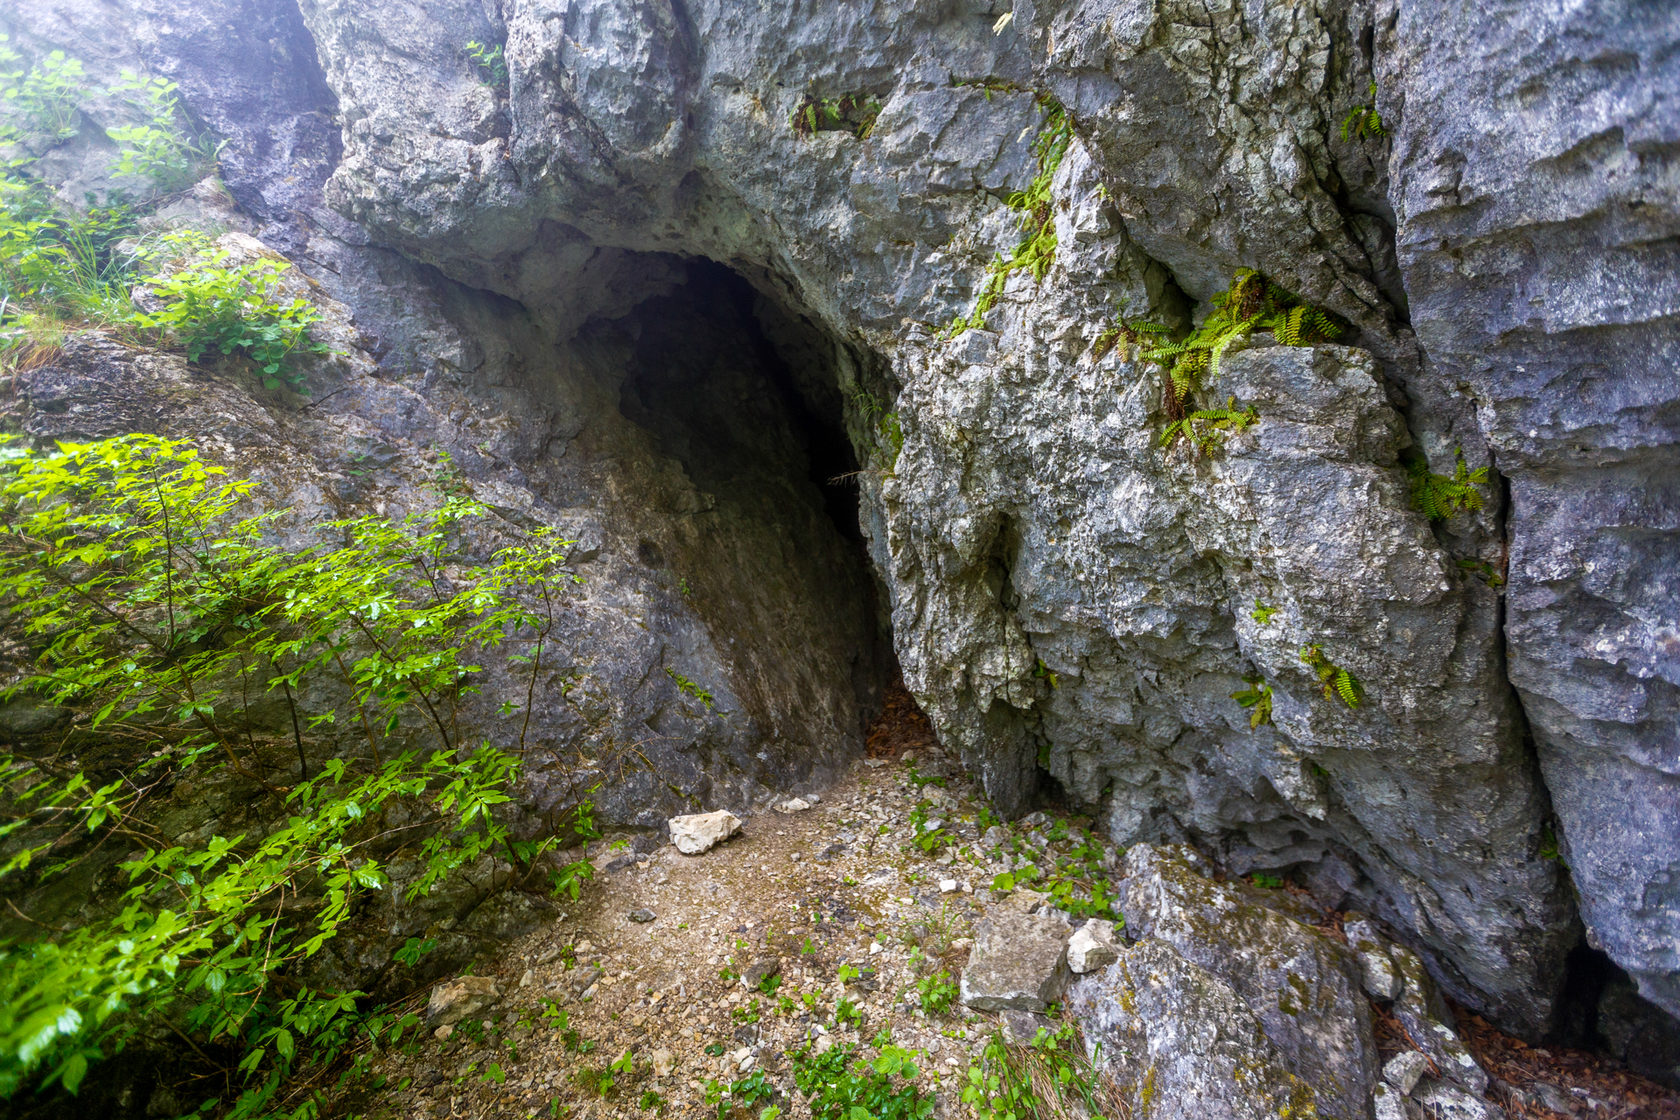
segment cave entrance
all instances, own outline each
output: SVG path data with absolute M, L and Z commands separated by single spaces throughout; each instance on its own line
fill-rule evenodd
M 616 409 L 647 456 L 617 455 L 635 504 L 648 506 L 635 547 L 641 565 L 670 579 L 686 608 L 667 620 L 674 657 L 716 658 L 753 727 L 734 745 L 738 761 L 771 786 L 788 786 L 862 753 L 865 731 L 897 673 L 885 602 L 859 522 L 858 456 L 845 424 L 861 371 L 885 368 L 880 359 L 839 338 L 760 282 L 713 261 L 656 259 L 662 282 L 625 314 L 586 323 L 578 339 L 587 347 L 606 348 L 604 366 L 618 370 Z M 706 634 L 685 646 L 682 615 L 702 619 Z M 749 748 L 758 765 L 739 754 Z

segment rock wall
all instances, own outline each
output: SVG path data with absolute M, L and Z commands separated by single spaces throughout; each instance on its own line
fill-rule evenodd
M 775 478 L 804 475 L 755 411 L 777 382 L 787 409 L 847 426 L 860 465 L 861 518 L 906 680 L 939 732 L 1006 806 L 1023 806 L 1046 772 L 1123 842 L 1191 839 L 1237 869 L 1293 869 L 1327 899 L 1375 913 L 1421 948 L 1447 990 L 1518 1030 L 1544 1029 L 1579 925 L 1667 1012 L 1680 1014 L 1679 722 L 1680 380 L 1678 14 L 1658 8 L 1417 3 L 954 0 L 913 6 L 858 0 L 747 7 L 727 0 L 313 1 L 260 17 L 233 0 L 193 0 L 183 11 L 132 2 L 117 23 L 88 3 L 25 4 L 27 31 L 111 67 L 134 56 L 180 81 L 194 111 L 231 140 L 223 164 L 243 212 L 348 307 L 377 366 L 327 412 L 414 441 L 437 417 L 465 470 L 534 518 L 577 525 L 643 636 L 613 654 L 645 668 L 666 648 L 696 654 L 754 723 L 728 737 L 740 767 L 766 737 L 789 759 L 856 748 L 843 726 L 867 699 L 825 699 L 874 622 L 826 631 L 866 589 L 819 567 L 765 584 L 766 563 L 691 603 L 653 574 L 670 556 L 744 564 L 772 545 L 735 528 L 788 508 L 753 456 L 776 457 Z M 1231 349 L 1203 397 L 1252 404 L 1261 419 L 1211 458 L 1160 447 L 1161 378 L 1137 353 L 1091 346 L 1121 316 L 1184 325 L 1247 266 L 1348 323 L 1339 345 Z M 1057 255 L 1044 278 L 1014 270 L 983 327 L 952 334 L 944 324 L 971 311 L 988 262 L 1021 237 L 1006 198 L 1032 179 L 1042 93 L 1065 105 L 1076 136 L 1052 183 Z M 726 264 L 759 292 L 754 329 L 781 375 L 681 362 L 665 299 L 726 319 L 743 311 L 690 295 L 693 257 Z M 1409 502 L 1404 456 L 1449 472 L 1457 452 L 1490 475 L 1482 510 L 1431 524 Z M 789 120 L 806 96 L 877 99 L 872 128 L 798 134 Z M 1357 709 L 1326 698 L 1298 651 L 1314 642 L 1368 687 Z M 462 50 L 469 40 L 506 44 L 508 89 L 485 84 Z M 1273 688 L 1273 723 L 1254 729 L 1230 695 L 1257 673 Z M 826 633 L 817 662 L 772 620 L 822 591 L 798 634 Z M 1370 100 L 1384 135 L 1342 134 L 1347 113 Z M 695 412 L 651 420 L 649 396 L 686 395 Z M 816 525 L 817 486 L 792 520 Z M 661 736 L 704 737 L 649 715 Z

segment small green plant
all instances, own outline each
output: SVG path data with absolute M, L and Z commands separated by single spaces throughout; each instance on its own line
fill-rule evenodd
M 1274 874 L 1256 871 L 1247 876 L 1248 881 L 1253 885 L 1259 888 L 1272 890 L 1280 889 L 1285 885 L 1282 877 Z
M 837 1027 L 850 1026 L 854 1029 L 861 1029 L 862 1021 L 861 1011 L 853 1001 L 845 997 L 837 999 L 834 1020 Z
M 975 305 L 969 316 L 955 318 L 944 333 L 948 339 L 967 330 L 984 327 L 987 316 L 1001 297 L 1010 274 L 1024 269 L 1041 285 L 1053 264 L 1057 246 L 1050 184 L 1073 138 L 1073 125 L 1061 103 L 1043 92 L 1036 97 L 1046 116 L 1033 145 L 1037 173 L 1026 188 L 1012 193 L 1006 200 L 1006 207 L 1018 213 L 1017 224 L 1023 236 L 1007 257 L 996 254 L 978 289 Z
M 1250 728 L 1256 729 L 1263 724 L 1272 723 L 1272 690 L 1259 675 L 1244 676 L 1244 681 L 1250 684 L 1248 688 L 1231 694 L 1231 698 L 1237 701 L 1240 706 L 1250 712 Z
M 791 1054 L 796 1088 L 807 1097 L 814 1120 L 925 1120 L 933 1115 L 935 1103 L 932 1094 L 923 1094 L 915 1085 L 920 1073 L 915 1063 L 916 1053 L 890 1044 L 882 1047 L 874 1061 L 863 1059 L 856 1044 L 842 1044 L 816 1056 L 807 1049 Z
M 1179 342 L 1161 343 L 1144 352 L 1142 358 L 1160 365 L 1164 373 L 1164 405 L 1169 422 L 1185 419 L 1192 394 L 1218 374 L 1221 357 L 1230 346 L 1258 331 L 1269 331 L 1280 344 L 1303 347 L 1321 341 L 1332 341 L 1341 335 L 1342 329 L 1325 311 L 1308 305 L 1253 270 L 1244 268 L 1237 271 L 1230 289 L 1212 298 L 1213 309 L 1201 326 Z
M 482 85 L 486 86 L 502 94 L 506 94 L 509 88 L 509 73 L 507 69 L 502 44 L 488 45 L 473 39 L 465 44 L 464 52 L 473 65 Z
M 147 180 L 160 192 L 167 193 L 183 189 L 204 175 L 211 167 L 220 148 L 208 139 L 195 139 L 183 131 L 177 95 L 177 84 L 162 77 L 147 77 L 132 70 L 123 70 L 119 89 L 130 93 L 129 102 L 148 118 L 145 124 L 107 128 L 108 137 L 119 145 L 119 153 L 112 170 L 116 176 Z
M 1131 361 L 1135 352 L 1156 348 L 1163 343 L 1170 332 L 1167 327 L 1149 322 L 1133 322 L 1122 320 L 1099 333 L 1091 348 L 1091 355 L 1094 361 L 1099 361 L 1109 353 L 1117 351 L 1122 361 Z
M 287 262 L 263 258 L 224 268 L 230 253 L 220 248 L 200 248 L 193 254 L 193 263 L 179 270 L 149 278 L 148 287 L 165 305 L 155 313 L 135 312 L 130 319 L 139 328 L 173 336 L 185 349 L 189 360 L 196 361 L 212 349 L 224 355 L 243 354 L 255 364 L 266 388 L 277 389 L 284 385 L 300 392 L 306 392 L 305 375 L 297 366 L 297 355 L 330 353 L 330 347 L 312 337 L 311 326 L 324 317 L 317 307 L 300 297 L 285 299 L 278 277 L 290 267 Z
M 922 1012 L 929 1017 L 944 1015 L 948 1013 L 958 993 L 958 988 L 948 970 L 942 970 L 916 980 L 915 986 Z
M 134 310 L 128 293 L 135 279 L 133 253 L 126 243 L 138 230 L 133 212 L 123 206 L 96 207 L 80 212 L 61 207 L 44 183 L 0 175 L 0 317 L 6 320 L 0 334 L 0 349 L 14 350 L 28 344 L 46 324 L 68 322 L 102 324 L 124 323 Z
M 1559 842 L 1555 829 L 1548 823 L 1542 826 L 1538 853 L 1541 858 L 1554 862 L 1567 871 L 1569 866 L 1562 856 Z
M 662 1112 L 666 1106 L 665 1100 L 661 1094 L 651 1089 L 643 1092 L 638 1100 L 638 1106 L 640 1110 Z
M 752 997 L 746 1005 L 734 1009 L 730 1012 L 732 1020 L 738 1024 L 755 1024 L 761 1021 L 762 1014 L 760 1002 L 757 997 Z
M 1033 674 L 1036 679 L 1045 680 L 1053 690 L 1059 689 L 1059 679 L 1058 674 L 1048 668 L 1042 659 L 1035 659 L 1035 665 Z
M 1380 138 L 1386 135 L 1382 120 L 1375 106 L 1378 88 L 1377 83 L 1373 80 L 1369 86 L 1367 102 L 1354 107 L 1344 118 L 1340 127 L 1341 138 L 1345 143 L 1351 139 Z
M 1229 434 L 1242 431 L 1258 421 L 1258 412 L 1252 408 L 1238 409 L 1235 397 L 1230 397 L 1225 407 L 1195 410 L 1178 419 L 1170 420 L 1164 428 L 1158 441 L 1162 448 L 1170 450 L 1180 437 L 1184 437 L 1195 452 L 1210 456 L 1220 449 Z
M 411 937 L 405 941 L 404 945 L 393 952 L 393 959 L 408 967 L 412 967 L 417 964 L 420 958 L 436 949 L 438 942 L 434 939 L 423 939 Z
M 709 1106 L 715 1108 L 717 1117 L 721 1120 L 734 1116 L 750 1115 L 750 1109 L 759 1102 L 772 1102 L 775 1094 L 774 1084 L 763 1071 L 756 1071 L 749 1075 L 738 1079 L 725 1086 L 714 1079 L 707 1081 L 704 1092 L 704 1101 Z
M 1270 619 L 1277 613 L 1278 608 L 1263 604 L 1257 596 L 1254 603 L 1254 608 L 1250 613 L 1251 619 L 1256 623 L 1263 626 L 1269 623 Z
M 820 132 L 839 131 L 848 133 L 860 140 L 868 139 L 882 106 L 876 98 L 861 94 L 849 94 L 836 98 L 817 97 L 808 93 L 796 106 L 789 118 L 790 127 L 799 137 L 810 138 Z
M 782 984 L 782 976 L 778 973 L 763 978 L 758 985 L 758 990 L 767 997 L 774 997 Z
M 979 1063 L 970 1066 L 960 1097 L 980 1120 L 1021 1120 L 1079 1115 L 1094 1120 L 1117 1119 L 1127 1115 L 1124 1104 L 1093 1063 L 1070 1023 L 1053 1030 L 1041 1027 L 1029 1045 L 1008 1044 L 999 1031 L 992 1034 Z
M 709 711 L 714 709 L 714 699 L 713 695 L 695 682 L 668 666 L 663 670 L 677 686 L 680 691 L 700 701 Z
M 1498 589 L 1504 586 L 1505 580 L 1496 566 L 1490 562 L 1477 558 L 1465 558 L 1457 561 L 1457 565 L 1461 569 L 1472 573 L 1492 588 Z
M 930 828 L 928 810 L 932 802 L 924 798 L 917 803 L 910 813 L 910 822 L 912 826 L 912 844 L 925 854 L 936 854 L 948 841 L 948 834 L 942 823 Z
M 9 37 L 0 34 L 0 104 L 24 121 L 29 132 L 48 140 L 63 140 L 76 134 L 79 102 L 86 86 L 84 67 L 80 61 L 61 50 L 54 50 L 38 58 L 33 65 L 25 66 L 21 55 L 9 45 Z
M 1324 696 L 1327 700 L 1339 698 L 1350 708 L 1357 708 L 1364 698 L 1365 692 L 1362 684 L 1352 673 L 1333 663 L 1323 651 L 1319 644 L 1313 643 L 1301 650 L 1299 655 L 1301 660 L 1313 669 L 1321 684 Z
M 1488 482 L 1488 467 L 1468 468 L 1461 447 L 1456 452 L 1455 470 L 1451 477 L 1430 472 L 1427 460 L 1420 455 L 1408 465 L 1413 505 L 1430 520 L 1444 520 L 1455 513 L 1480 511 L 1485 503 L 1479 488 Z

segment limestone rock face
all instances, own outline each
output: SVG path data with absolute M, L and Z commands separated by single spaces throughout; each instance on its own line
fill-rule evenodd
M 905 680 L 941 736 L 1010 812 L 1053 779 L 1124 844 L 1197 842 L 1235 871 L 1290 871 L 1332 905 L 1359 908 L 1407 935 L 1445 991 L 1520 1031 L 1544 1030 L 1581 923 L 1653 1005 L 1680 1015 L 1680 586 L 1673 577 L 1680 548 L 1680 177 L 1680 14 L 1666 8 L 1387 0 L 1278 4 L 832 0 L 756 7 L 727 0 L 535 0 L 517 5 L 304 0 L 215 56 L 209 31 L 248 17 L 244 0 L 137 3 L 118 20 L 90 0 L 25 4 L 18 42 L 73 46 L 111 68 L 139 61 L 179 79 L 191 110 L 229 135 L 230 180 L 252 233 L 292 249 L 367 338 L 353 388 L 319 409 L 379 454 L 435 437 L 509 514 L 577 534 L 615 635 L 578 658 L 616 688 L 554 693 L 551 741 L 607 724 L 657 754 L 656 771 L 603 787 L 619 815 L 650 827 L 723 786 L 749 800 L 854 752 L 876 681 L 877 594 Z M 1164 445 L 1162 372 L 1133 346 L 1093 346 L 1119 320 L 1188 329 L 1240 268 L 1254 268 L 1346 324 L 1336 342 L 1288 348 L 1263 332 L 1226 351 L 1193 404 L 1254 407 L 1259 420 L 1207 455 Z M 979 325 L 964 330 L 993 259 L 1021 243 L 1020 216 L 1005 201 L 1033 179 L 1043 93 L 1065 105 L 1074 135 L 1049 184 L 1053 263 L 1003 273 Z M 1451 475 L 1458 457 L 1490 474 L 1476 507 L 1430 523 L 1410 499 L 1416 469 Z M 789 122 L 806 97 L 877 101 L 869 128 L 800 135 Z M 1177 977 L 1208 974 L 1184 942 L 1160 935 L 1138 966 Z M 1366 686 L 1357 707 L 1326 693 L 1301 651 L 1315 648 Z M 506 45 L 508 88 L 487 86 L 462 52 L 469 39 Z M 1228 978 L 1205 998 L 1242 1007 L 1240 1032 L 1275 1028 Z M 1270 723 L 1231 699 L 1250 677 L 1269 689 Z M 1311 982 L 1358 984 L 1357 966 L 1331 954 Z M 846 560 L 841 521 L 856 521 L 874 570 Z M 830 516 L 838 476 L 856 488 L 857 509 Z M 1343 132 L 1351 110 L 1369 105 L 1383 129 Z M 69 408 L 41 373 L 39 416 Z M 1546 839 L 1551 814 L 1580 908 Z M 134 422 L 78 405 L 94 430 Z M 276 169 L 294 149 L 302 171 L 281 187 Z

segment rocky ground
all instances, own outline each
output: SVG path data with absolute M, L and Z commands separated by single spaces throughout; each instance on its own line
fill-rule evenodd
M 981 963 L 988 931 L 1048 922 L 1065 934 L 1112 896 L 1109 874 L 1143 880 L 1145 867 L 1172 864 L 1171 849 L 1137 849 L 1126 859 L 1083 834 L 1080 823 L 1038 813 L 1012 826 L 998 826 L 971 784 L 941 753 L 907 704 L 898 704 L 871 735 L 872 753 L 842 783 L 746 816 L 738 833 L 697 856 L 641 839 L 601 842 L 594 881 L 561 920 L 513 944 L 480 972 L 435 988 L 407 1042 L 367 1056 L 365 1078 L 340 1101 L 345 1111 L 372 1117 L 437 1118 L 758 1115 L 773 1103 L 788 1117 L 841 1114 L 814 1112 L 794 1081 L 799 1064 L 850 1046 L 872 1060 L 889 1044 L 915 1052 L 916 1078 L 889 1080 L 933 1094 L 933 1116 L 967 1115 L 959 1094 L 996 1031 L 1019 1042 L 1054 1019 L 1018 1011 L 976 1011 L 961 1001 L 997 1004 L 979 993 L 992 981 L 971 974 L 1032 955 L 1031 943 Z M 1585 1056 L 1528 1048 L 1475 1022 L 1465 1034 L 1492 1078 L 1440 1069 L 1455 1051 L 1414 1051 L 1404 998 L 1371 1002 L 1375 1046 L 1360 1061 L 1410 1094 L 1401 1114 L 1483 1120 L 1501 1116 L 1680 1117 L 1680 1099 Z M 1302 891 L 1192 876 L 1190 889 L 1225 893 L 1214 900 L 1275 895 L 1267 915 L 1289 914 L 1295 934 L 1361 953 L 1339 915 L 1309 912 Z M 1113 1024 L 1088 1008 L 1114 988 L 1097 969 L 1070 989 L 1068 1003 L 1107 1032 Z M 1140 1120 L 1139 1095 L 1109 1088 L 1098 1106 Z M 1173 943 L 1158 901 L 1145 947 Z M 1057 912 L 1029 882 L 1059 888 L 1072 916 Z M 996 875 L 1017 871 L 1015 889 L 998 891 Z M 1125 908 L 1150 906 L 1121 886 Z M 1136 947 L 1121 952 L 1134 970 L 1144 953 Z M 1107 963 L 1100 949 L 1078 967 Z M 1487 1085 L 1474 1101 L 1462 1086 Z

